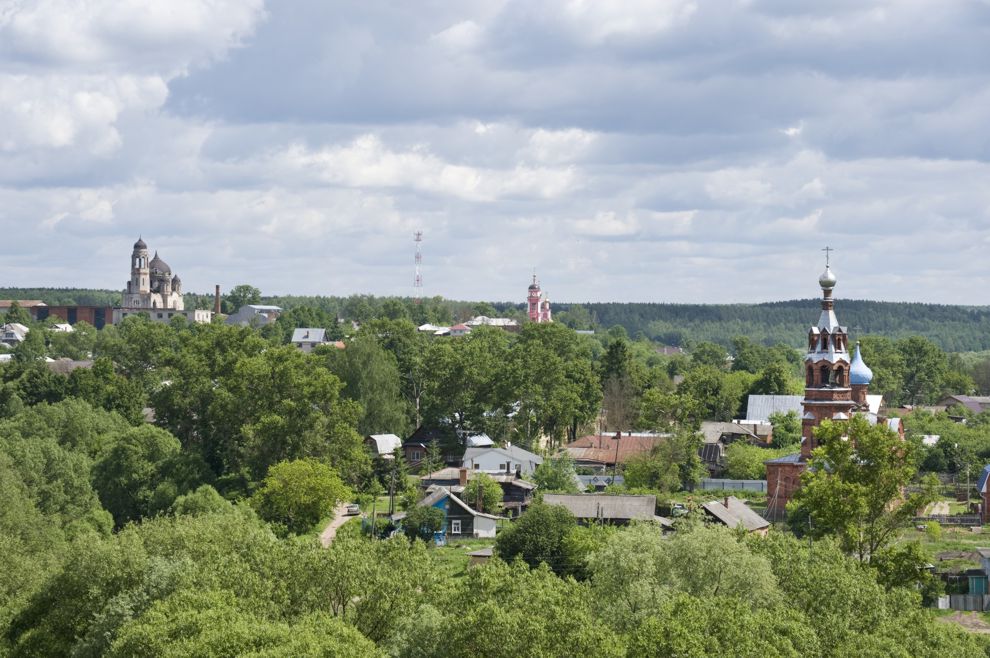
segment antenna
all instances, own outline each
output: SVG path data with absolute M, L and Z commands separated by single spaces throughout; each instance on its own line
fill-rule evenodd
M 414 288 L 414 301 L 417 305 L 421 303 L 422 289 L 423 285 L 421 271 L 422 256 L 421 251 L 421 245 L 423 238 L 423 233 L 421 230 L 414 233 L 415 251 L 415 263 Z

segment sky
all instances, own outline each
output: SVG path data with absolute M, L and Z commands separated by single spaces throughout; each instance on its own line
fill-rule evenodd
M 441 1 L 216 0 L 0 0 L 0 286 L 124 288 L 133 244 L 140 235 L 181 277 L 187 293 L 248 283 L 268 294 L 414 295 L 414 231 L 423 230 L 423 296 L 523 302 L 534 268 L 550 300 L 741 303 L 815 297 L 826 246 L 832 246 L 837 298 L 990 305 L 990 1 L 746 0 L 461 0 Z

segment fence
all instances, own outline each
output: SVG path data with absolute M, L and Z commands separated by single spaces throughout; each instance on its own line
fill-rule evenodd
M 921 524 L 932 521 L 936 521 L 941 525 L 981 526 L 983 525 L 979 515 L 931 515 L 929 516 L 921 516 L 913 518 L 916 524 Z
M 700 480 L 699 488 L 703 490 L 751 491 L 756 492 L 767 492 L 767 480 L 742 480 L 720 479 L 705 478 Z
M 983 611 L 990 608 L 990 596 L 986 595 L 970 595 L 954 594 L 949 596 L 949 608 L 953 610 L 972 611 Z

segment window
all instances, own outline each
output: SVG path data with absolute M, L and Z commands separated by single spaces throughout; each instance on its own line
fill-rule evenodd
M 156 314 L 158 319 L 162 319 L 164 314 L 160 312 Z
M 461 534 L 461 519 L 452 519 L 451 522 L 451 534 Z
M 418 450 L 413 450 L 410 457 L 412 461 L 420 461 L 422 458 L 421 452 Z
M 474 470 L 480 470 L 480 464 L 476 463 L 475 462 L 473 466 Z
M 845 382 L 844 370 L 840 365 L 835 372 L 835 381 L 838 386 L 844 386 Z

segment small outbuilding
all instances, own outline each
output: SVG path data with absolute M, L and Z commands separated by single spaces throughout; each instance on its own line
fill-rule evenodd
M 720 501 L 712 501 L 701 505 L 705 512 L 717 522 L 733 529 L 741 527 L 747 532 L 751 532 L 766 536 L 771 523 L 754 511 L 743 501 L 733 496 L 728 496 Z

